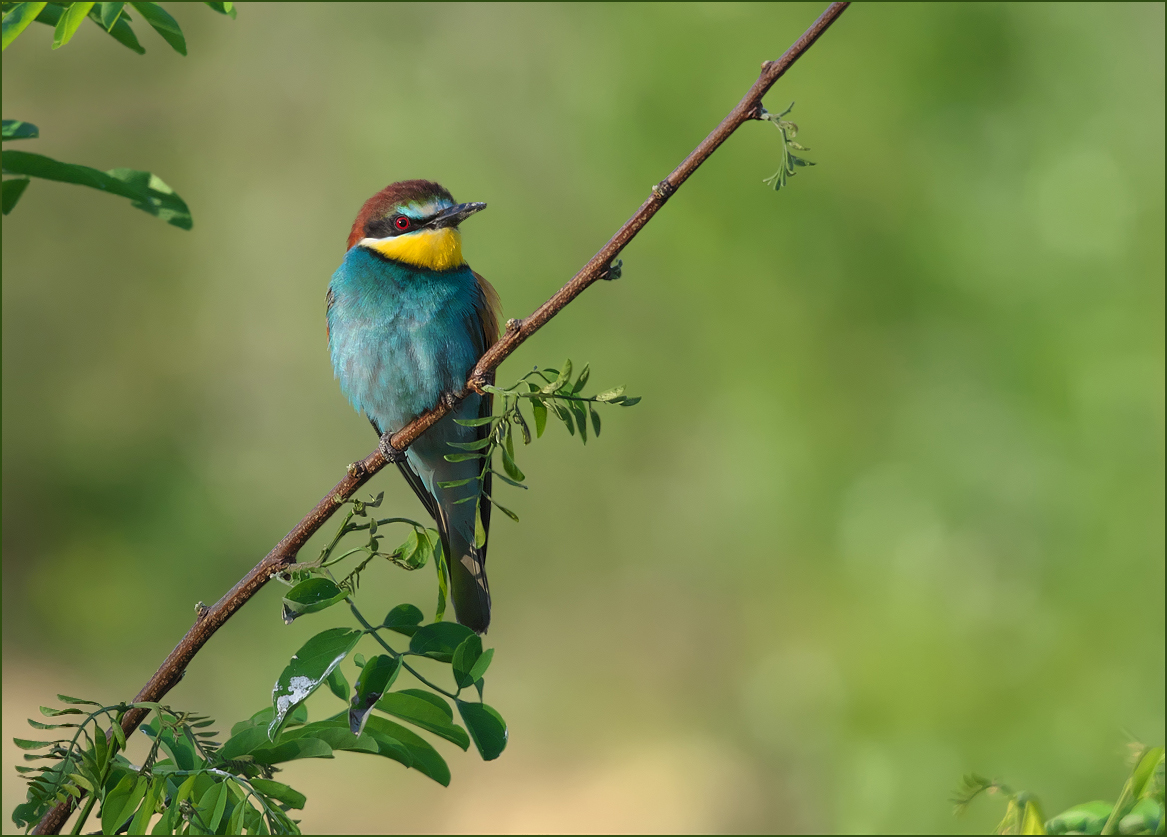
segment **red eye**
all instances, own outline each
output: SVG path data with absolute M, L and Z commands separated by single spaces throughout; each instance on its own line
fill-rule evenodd
M 409 218 L 405 216 L 399 216 L 394 220 L 394 224 L 397 230 L 404 231 L 410 228 L 411 222 Z

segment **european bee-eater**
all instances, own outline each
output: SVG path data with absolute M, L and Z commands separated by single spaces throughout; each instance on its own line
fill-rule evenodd
M 478 359 L 498 338 L 498 296 L 490 284 L 468 266 L 463 257 L 459 223 L 485 207 L 484 203 L 457 203 L 443 186 L 423 179 L 393 183 L 366 201 L 352 226 L 345 258 L 330 282 L 327 297 L 327 328 L 332 365 L 345 395 L 356 409 L 366 415 L 382 439 L 382 451 L 394 456 L 387 439 L 411 421 L 436 406 L 445 395 L 461 391 Z M 490 519 L 490 501 L 477 502 L 481 491 L 491 492 L 489 470 L 480 484 L 481 459 L 448 462 L 444 455 L 461 452 L 448 443 L 481 440 L 487 427 L 466 427 L 454 421 L 491 415 L 492 397 L 471 393 L 451 412 L 417 439 L 396 464 L 437 525 L 450 574 L 450 590 L 457 621 L 481 634 L 490 622 L 490 595 L 484 566 Z M 482 533 L 476 541 L 476 519 L 479 507 Z M 468 480 L 459 486 L 444 487 L 440 484 Z

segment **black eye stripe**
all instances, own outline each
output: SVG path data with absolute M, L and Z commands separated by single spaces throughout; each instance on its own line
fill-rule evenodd
M 415 231 L 424 227 L 426 222 L 396 213 L 386 217 L 370 219 L 365 225 L 364 229 L 365 237 L 377 239 L 391 237 L 402 234 Z M 408 226 L 403 229 L 397 227 L 396 223 L 399 218 L 406 218 L 409 222 Z

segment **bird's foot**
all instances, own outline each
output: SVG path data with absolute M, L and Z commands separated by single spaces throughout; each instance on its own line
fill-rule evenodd
M 622 272 L 622 260 L 616 260 L 607 266 L 601 274 L 599 278 L 603 280 L 612 281 L 621 278 Z
M 456 393 L 450 392 L 442 393 L 441 402 L 448 410 L 454 410 L 462 398 Z
M 380 438 L 378 448 L 381 453 L 388 462 L 395 463 L 399 463 L 406 460 L 406 452 L 393 446 L 391 433 L 385 433 Z

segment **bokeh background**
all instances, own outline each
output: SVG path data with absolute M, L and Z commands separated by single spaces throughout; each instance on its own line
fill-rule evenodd
M 501 368 L 508 381 L 535 364 L 591 363 L 600 388 L 625 383 L 642 405 L 606 411 L 603 437 L 584 448 L 557 426 L 520 456 L 532 490 L 505 495 L 523 523 L 496 516 L 491 553 L 494 661 L 487 697 L 510 721 L 511 745 L 496 763 L 441 745 L 455 776 L 449 790 L 393 763 L 352 755 L 293 764 L 280 777 L 308 793 L 304 831 L 985 831 L 1002 815 L 1000 801 L 982 801 L 957 820 L 948 798 L 964 772 L 976 770 L 1040 794 L 1048 812 L 1119 791 L 1128 739 L 1163 742 L 1164 715 L 1164 5 L 906 5 L 854 6 L 768 95 L 771 111 L 791 103 L 814 162 L 777 195 L 761 183 L 779 164 L 779 134 L 768 124 L 745 125 L 690 181 L 624 253 L 624 278 L 592 288 Z M 128 699 L 193 621 L 195 601 L 215 601 L 376 441 L 333 382 L 324 336 L 324 291 L 361 201 L 392 180 L 426 176 L 491 207 L 464 227 L 467 258 L 500 290 L 506 316 L 525 316 L 575 272 L 752 84 L 762 60 L 779 56 L 821 10 L 822 5 L 420 5 L 242 4 L 234 22 L 195 4 L 170 4 L 189 38 L 185 59 L 139 24 L 147 55 L 138 57 L 87 24 L 66 48 L 50 52 L 51 31 L 37 24 L 4 53 L 4 116 L 36 122 L 43 138 L 18 146 L 79 164 L 154 170 L 190 203 L 196 226 L 184 233 L 99 192 L 35 180 L 3 227 L 3 818 L 23 796 L 10 740 L 55 692 Z M 282 625 L 273 584 L 211 641 L 168 700 L 231 723 L 262 707 L 286 659 L 333 615 Z M 367 575 L 360 594 L 369 612 L 410 600 L 432 609 L 433 575 L 385 568 Z M 399 476 L 386 472 L 373 483 L 394 511 L 423 514 Z

